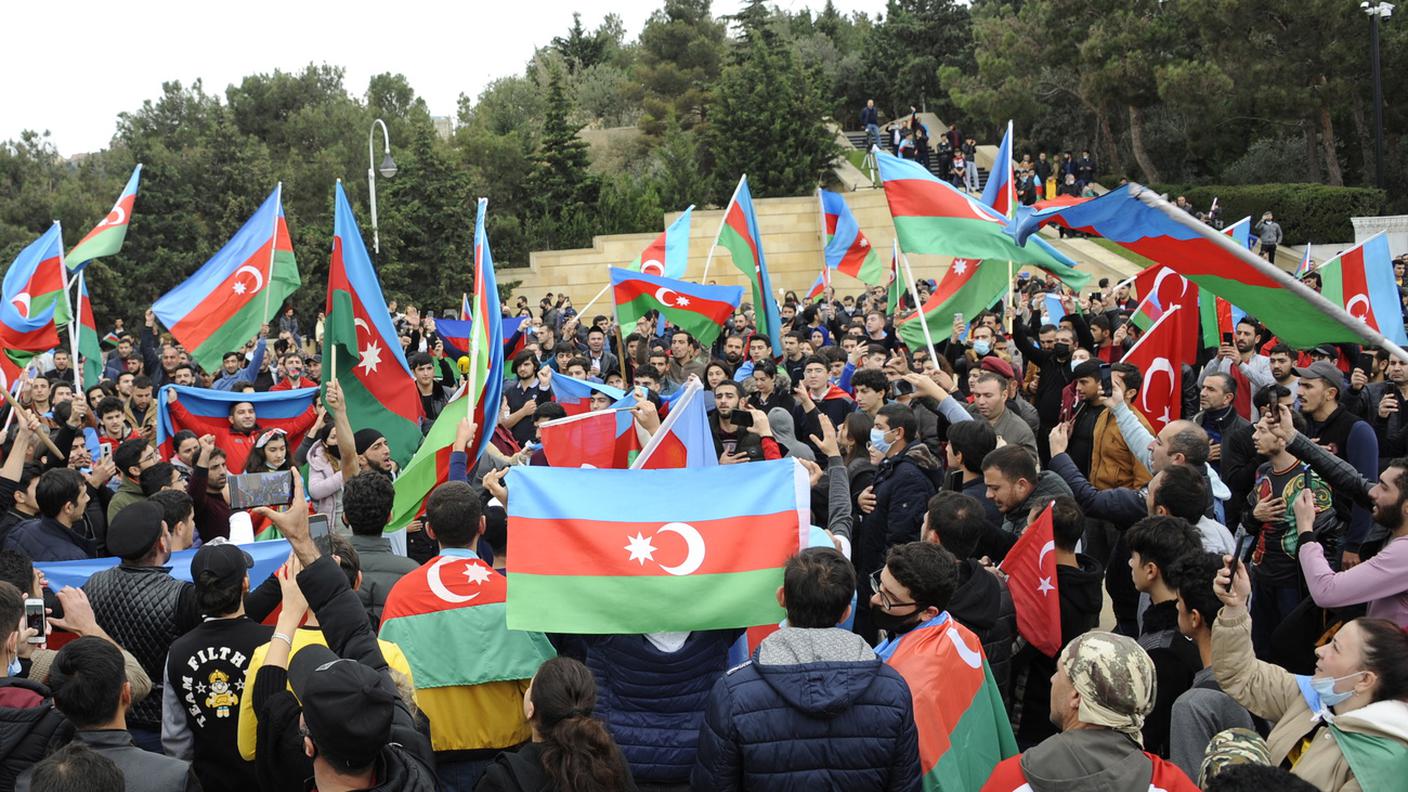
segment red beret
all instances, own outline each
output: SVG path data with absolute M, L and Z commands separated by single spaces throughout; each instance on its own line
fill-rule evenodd
M 980 365 L 981 369 L 998 374 L 1010 380 L 1015 378 L 1015 372 L 1012 366 L 1007 362 L 999 357 L 993 356 L 986 356 L 981 360 Z

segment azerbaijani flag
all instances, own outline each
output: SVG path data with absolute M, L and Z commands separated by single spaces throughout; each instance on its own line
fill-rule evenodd
M 775 599 L 785 562 L 808 543 L 810 493 L 805 469 L 793 459 L 698 469 L 644 470 L 602 470 L 517 466 L 507 475 L 509 530 L 516 547 L 509 566 L 508 628 L 569 633 L 622 634 L 720 629 L 777 623 L 783 614 Z
M 34 242 L 24 248 L 5 273 L 3 288 L 6 301 L 24 316 L 43 317 L 52 306 L 52 321 L 57 325 L 67 324 L 72 316 L 66 288 L 66 270 L 63 263 L 62 232 L 59 221 L 54 221 L 50 228 Z
M 1405 330 L 1398 288 L 1394 280 L 1392 260 L 1387 237 L 1381 232 L 1323 264 L 1315 271 L 1321 276 L 1323 296 L 1395 343 L 1401 346 L 1408 345 L 1408 335 Z
M 727 208 L 719 232 L 717 242 L 728 250 L 734 264 L 750 284 L 757 330 L 771 339 L 774 357 L 782 356 L 781 321 L 776 301 L 774 297 L 761 242 L 761 236 L 745 174 L 741 177 Z
M 743 297 L 743 288 L 734 286 L 708 286 L 611 267 L 610 279 L 618 322 L 624 327 L 630 327 L 653 310 L 659 311 L 674 326 L 692 334 L 705 349 L 716 340 L 723 326 L 738 307 Z
M 822 271 L 803 297 L 803 303 L 810 304 L 821 301 L 825 294 L 825 290 L 828 285 L 828 277 L 829 269 L 824 267 Z
M 472 323 L 469 318 L 459 320 L 447 319 L 435 319 L 436 335 L 444 342 L 446 353 L 454 357 L 467 356 L 469 352 Z M 526 341 L 521 329 L 526 317 L 502 317 L 502 334 L 505 339 L 506 357 L 510 358 L 526 347 Z
M 704 388 L 697 378 L 691 377 L 671 405 L 669 413 L 650 440 L 631 463 L 632 469 L 705 468 L 719 465 L 704 398 L 698 396 Z
M 911 693 L 918 736 L 923 789 L 927 792 L 970 792 L 981 789 L 999 762 L 1017 753 L 1017 746 L 1001 697 L 978 638 L 946 612 L 876 649 L 876 654 L 905 678 Z
M 60 226 L 56 223 L 40 237 L 21 250 L 6 272 L 0 290 L 0 340 L 0 371 L 10 383 L 16 381 L 22 369 L 32 356 L 55 347 L 59 342 L 55 322 L 58 298 L 64 294 L 63 269 L 60 263 L 62 239 Z M 41 292 L 46 297 L 37 307 L 32 295 L 36 289 L 57 290 Z
M 325 354 L 330 356 L 329 374 L 341 384 L 352 429 L 375 428 L 383 433 L 398 465 L 405 467 L 423 440 L 419 425 L 423 412 L 419 391 L 415 388 L 374 269 L 340 181 L 335 186 L 334 232 L 325 310 Z
M 461 384 L 434 422 L 410 462 L 405 465 L 394 481 L 395 494 L 391 517 L 384 533 L 395 533 L 422 514 L 425 499 L 435 487 L 448 480 L 449 461 L 459 422 L 468 416 L 464 394 L 467 384 Z M 474 471 L 474 460 L 469 461 L 469 470 Z
M 86 285 L 86 275 L 80 270 L 77 276 L 78 284 L 78 307 L 77 312 L 78 320 L 78 353 L 81 359 L 81 368 L 75 360 L 75 368 L 81 372 L 82 381 L 86 387 L 96 384 L 102 379 L 103 359 L 90 298 Z
M 1295 272 L 1295 277 L 1300 278 L 1308 274 L 1314 269 L 1311 257 L 1311 243 L 1307 241 L 1304 251 L 1302 259 Z
M 225 352 L 239 349 L 258 334 L 262 325 L 271 322 L 286 299 L 302 284 L 282 208 L 280 183 L 264 202 L 221 249 L 184 282 L 158 299 L 151 309 L 204 370 L 216 371 Z
M 1167 267 L 1155 264 L 1145 268 L 1135 278 L 1133 284 L 1140 301 L 1131 317 L 1130 321 L 1142 331 L 1146 331 L 1172 306 L 1199 296 L 1197 286 Z
M 986 183 L 980 200 L 1011 221 L 1015 219 L 1018 203 L 1015 192 L 1015 181 L 1013 175 L 1013 123 L 1009 120 L 1005 134 L 998 149 L 993 168 Z
M 138 163 L 110 212 L 72 249 L 66 258 L 67 267 L 73 272 L 80 272 L 91 260 L 117 253 L 123 244 L 130 221 L 140 178 L 142 165 Z
M 551 379 L 551 387 L 554 399 L 563 407 L 568 416 L 578 415 L 590 411 L 590 398 L 593 392 L 598 392 L 615 402 L 625 397 L 625 391 L 605 385 L 575 378 L 553 371 Z
M 1233 239 L 1244 248 L 1251 249 L 1251 216 L 1249 215 L 1236 222 L 1223 228 L 1223 233 Z
M 502 313 L 493 262 L 485 227 L 487 198 L 479 198 L 477 208 L 474 234 L 473 293 L 471 300 L 470 367 L 468 376 L 471 420 L 476 425 L 476 433 L 467 449 L 471 466 L 479 459 L 491 441 L 500 414 L 505 370 L 504 361 Z
M 690 206 L 626 268 L 641 273 L 677 279 L 684 277 L 688 263 L 691 216 L 694 206 Z
M 1017 244 L 1008 233 L 1009 223 L 1001 213 L 937 178 L 915 161 L 901 159 L 884 152 L 877 152 L 876 156 L 900 246 L 904 253 L 937 255 L 981 260 L 990 259 L 1036 266 L 1053 274 L 1076 290 L 1085 287 L 1091 276 L 1073 268 L 1075 263 L 1038 238 L 1028 245 Z
M 991 307 L 1002 298 L 1008 287 L 1008 272 L 1005 261 L 975 261 L 955 258 L 920 312 L 929 326 L 931 337 L 944 339 L 950 334 L 955 314 L 961 313 L 969 323 L 980 313 Z M 911 349 L 922 349 L 927 343 L 917 314 L 898 322 L 896 335 Z
M 187 428 L 198 435 L 228 433 L 230 410 L 235 403 L 248 402 L 254 406 L 261 431 L 277 428 L 286 430 L 289 447 L 296 448 L 314 422 L 314 405 L 319 389 L 315 387 L 278 391 L 246 393 L 170 385 L 161 388 L 156 397 L 156 442 L 166 459 L 175 451 L 170 444 L 175 433 Z M 241 455 L 239 449 L 224 448 L 228 455 L 230 473 L 242 473 L 248 449 Z M 179 397 L 175 404 L 168 403 L 168 391 L 174 391 Z
M 823 235 L 824 246 L 823 253 L 826 267 L 834 268 L 869 285 L 880 285 L 885 282 L 883 261 L 860 229 L 859 224 L 840 193 L 822 189 L 817 189 L 824 222 Z
M 1348 314 L 1326 296 L 1317 295 L 1286 272 L 1256 256 L 1231 239 L 1176 208 L 1145 187 L 1131 183 L 1079 205 L 1037 211 L 1018 223 L 1012 231 L 1019 242 L 1028 238 L 1043 225 L 1052 224 L 1103 237 L 1171 269 L 1199 286 L 1256 316 L 1280 339 L 1294 348 L 1308 348 L 1323 343 L 1366 343 L 1378 347 L 1387 340 L 1377 331 Z
M 898 247 L 898 241 L 893 245 L 892 258 L 888 274 L 886 304 L 886 310 L 887 316 L 896 317 L 898 312 L 901 296 L 904 290 L 899 270 L 900 262 Z

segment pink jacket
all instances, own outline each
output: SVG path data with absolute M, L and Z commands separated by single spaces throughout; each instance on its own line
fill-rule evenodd
M 1309 543 L 1301 548 L 1298 558 L 1310 592 L 1317 606 L 1333 608 L 1368 602 L 1367 617 L 1388 619 L 1403 627 L 1408 627 L 1408 537 L 1400 537 L 1391 541 L 1373 558 L 1346 571 L 1334 572 L 1325 558 L 1323 547 L 1318 543 Z

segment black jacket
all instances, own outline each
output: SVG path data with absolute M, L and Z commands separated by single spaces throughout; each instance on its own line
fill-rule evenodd
M 48 745 L 58 731 L 67 725 L 66 719 L 54 707 L 50 692 L 44 685 L 22 678 L 0 678 L 0 789 L 12 790 L 19 775 L 47 755 Z
M 1005 704 L 1009 704 L 1010 688 L 1009 682 L 1013 642 L 1017 635 L 1015 608 L 1006 583 L 997 576 L 989 572 L 976 559 L 961 559 L 959 569 L 959 583 L 950 600 L 947 610 L 954 619 L 977 635 L 983 646 L 984 652 Z
M 542 766 L 542 743 L 528 743 L 516 751 L 505 751 L 499 754 L 488 768 L 475 788 L 475 792 L 556 792 L 561 788 L 554 784 Z M 637 789 L 628 771 L 627 783 L 622 792 L 633 792 Z

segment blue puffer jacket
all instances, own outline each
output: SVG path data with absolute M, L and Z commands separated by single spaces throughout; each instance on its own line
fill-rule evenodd
M 894 791 L 917 792 L 922 786 L 911 694 L 899 673 L 882 663 L 860 637 L 842 630 L 785 628 L 765 639 L 751 661 L 726 673 L 710 694 L 690 785 L 697 790 L 768 792 L 772 790 L 844 790 L 848 792 Z
M 697 749 L 698 733 L 708 695 L 727 667 L 727 651 L 740 635 L 739 629 L 691 633 L 678 651 L 665 653 L 643 635 L 604 636 L 587 640 L 586 662 L 597 683 L 596 716 L 604 721 L 631 768 L 635 781 L 659 784 L 687 784 Z

